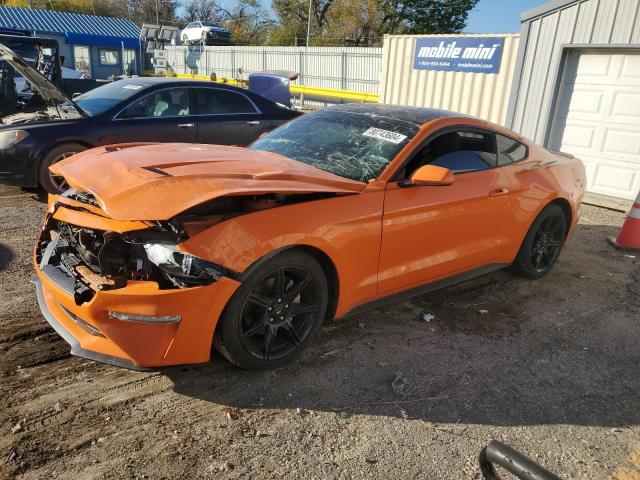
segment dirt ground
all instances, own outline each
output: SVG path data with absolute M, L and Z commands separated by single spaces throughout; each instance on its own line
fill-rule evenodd
M 31 249 L 45 209 L 34 194 L 0 186 L 0 477 L 39 478 L 388 478 L 478 479 L 477 454 L 492 438 L 507 443 L 566 479 L 640 479 L 640 273 L 636 256 L 612 249 L 604 239 L 616 233 L 623 220 L 622 214 L 587 206 L 574 238 L 551 273 L 541 281 L 528 281 L 501 271 L 448 289 L 327 325 L 298 362 L 291 366 L 266 373 L 244 373 L 216 355 L 210 364 L 139 373 L 69 356 L 67 346 L 48 326 L 39 313 L 32 284 Z M 400 375 L 403 392 L 394 391 L 391 383 Z M 420 318 L 426 312 L 436 317 L 427 323 Z

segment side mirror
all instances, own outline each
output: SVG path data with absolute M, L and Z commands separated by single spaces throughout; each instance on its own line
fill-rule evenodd
M 449 169 L 433 165 L 423 165 L 423 166 L 414 171 L 409 180 L 406 180 L 399 182 L 399 186 L 403 187 L 420 186 L 446 186 L 451 185 L 454 181 L 454 174 Z

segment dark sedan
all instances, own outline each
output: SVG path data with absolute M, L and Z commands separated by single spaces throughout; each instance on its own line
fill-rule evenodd
M 21 72 L 45 98 L 49 107 L 41 112 L 21 113 L 3 118 L 0 128 L 0 182 L 29 187 L 40 186 L 50 192 L 59 192 L 66 188 L 63 178 L 50 175 L 48 167 L 54 163 L 77 152 L 100 145 L 134 142 L 177 142 L 234 145 L 247 145 L 264 133 L 299 115 L 299 112 L 287 108 L 250 91 L 222 84 L 204 81 L 160 78 L 131 78 L 109 83 L 76 97 L 73 101 L 68 98 L 37 72 L 27 65 L 32 71 Z M 15 69 L 26 69 L 19 58 L 8 59 Z

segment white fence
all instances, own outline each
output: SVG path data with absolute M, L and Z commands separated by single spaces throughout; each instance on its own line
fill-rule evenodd
M 272 47 L 196 46 L 178 46 L 166 48 L 166 64 L 177 73 L 192 73 L 209 76 L 213 72 L 220 77 L 229 77 L 239 79 L 246 79 L 250 73 L 268 70 L 280 70 L 300 72 L 298 84 L 302 85 L 374 93 L 378 93 L 378 88 L 381 69 L 382 49 L 370 47 Z

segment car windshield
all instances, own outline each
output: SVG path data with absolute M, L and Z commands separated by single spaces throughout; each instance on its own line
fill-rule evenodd
M 328 172 L 351 179 L 366 182 L 379 176 L 396 155 L 418 132 L 418 126 L 410 122 L 392 118 L 363 113 L 346 112 L 335 109 L 323 109 L 301 116 L 266 135 L 252 144 L 250 148 L 279 154 Z
M 213 23 L 207 22 L 202 22 L 202 26 L 207 27 L 217 27 L 217 25 Z
M 87 115 L 92 116 L 100 115 L 136 94 L 146 87 L 145 84 L 121 80 L 119 81 L 111 82 L 96 88 L 76 97 L 74 101 Z

